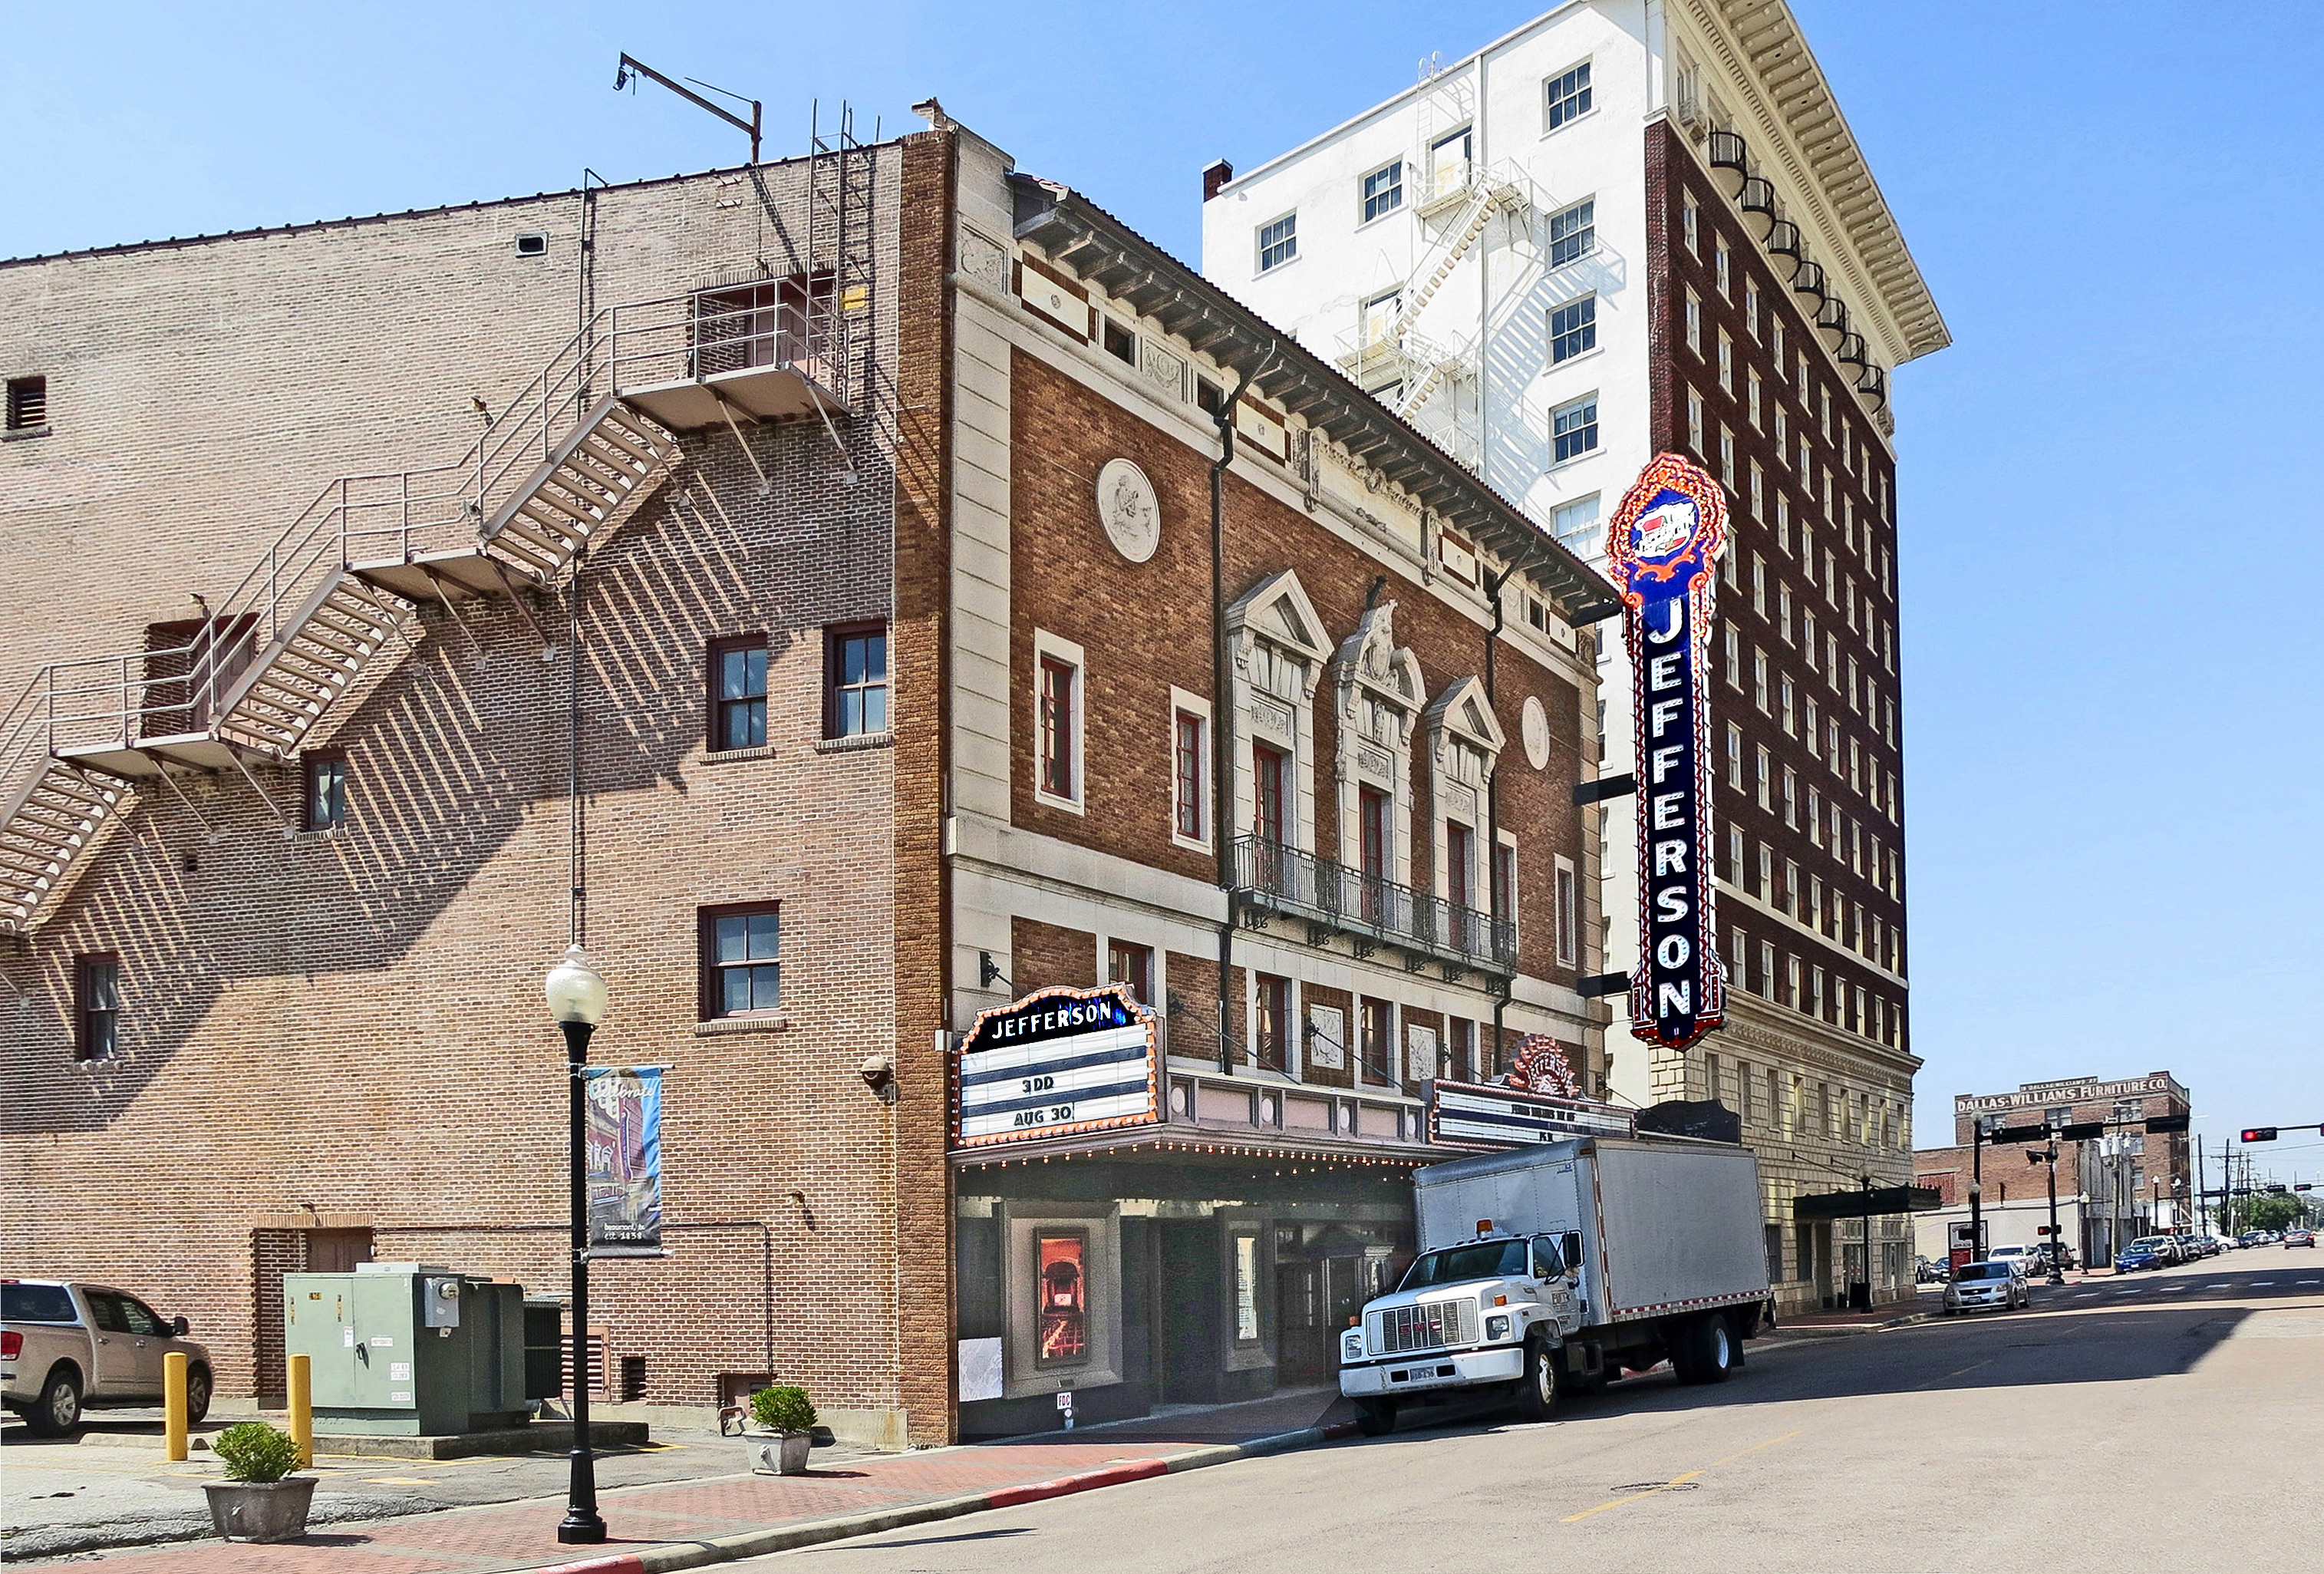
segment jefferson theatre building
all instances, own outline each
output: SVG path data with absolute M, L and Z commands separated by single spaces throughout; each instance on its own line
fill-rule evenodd
M 1611 588 L 1538 526 L 1324 363 L 1074 190 L 1030 177 L 930 103 L 924 134 L 669 181 L 0 263 L 10 440 L 0 446 L 0 581 L 16 623 L 0 663 L 0 961 L 10 1270 L 105 1279 L 194 1324 L 228 1400 L 281 1392 L 281 1274 L 372 1259 L 440 1262 L 564 1294 L 565 1087 L 540 979 L 576 934 L 612 982 L 598 1060 L 662 1067 L 663 1255 L 600 1267 L 582 1376 L 604 1401 L 712 1405 L 772 1377 L 802 1383 L 841 1435 L 891 1445 L 1057 1426 L 1065 1392 L 1083 1421 L 1330 1379 L 1331 1331 L 1413 1251 L 1409 1170 L 1464 1145 L 1605 1128 L 1606 1005 L 1574 987 L 1599 970 L 1597 726 L 1595 634 Z

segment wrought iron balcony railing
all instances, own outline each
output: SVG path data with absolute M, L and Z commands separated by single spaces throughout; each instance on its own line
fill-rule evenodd
M 1445 966 L 1505 976 L 1516 973 L 1519 958 L 1517 924 L 1257 835 L 1238 837 L 1232 847 L 1234 889 L 1254 907 L 1306 920 L 1314 940 L 1335 932 L 1351 935 L 1360 956 L 1385 943 L 1403 949 L 1415 970 L 1432 958 Z

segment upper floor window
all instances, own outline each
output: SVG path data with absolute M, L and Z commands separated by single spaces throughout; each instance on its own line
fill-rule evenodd
M 1714 278 L 1717 289 L 1722 296 L 1729 295 L 1731 282 L 1729 249 L 1723 241 L 1715 241 L 1713 253 Z
M 1600 496 L 1595 494 L 1556 507 L 1553 515 L 1553 530 L 1558 540 L 1577 554 L 1584 554 L 1603 549 L 1602 532 L 1600 528 Z
M 832 738 L 881 735 L 888 731 L 889 669 L 886 626 L 879 624 L 839 626 L 827 631 L 825 732 Z
M 1296 255 L 1296 212 L 1259 227 L 1257 233 L 1258 255 L 1258 272 L 1264 273 L 1292 261 Z
M 1128 986 L 1134 1001 L 1148 1006 L 1156 1002 L 1153 988 L 1154 952 L 1152 948 L 1116 940 L 1109 942 L 1109 981 Z
M 1591 62 L 1583 61 L 1545 82 L 1545 124 L 1547 129 L 1554 130 L 1590 111 L 1592 102 Z
M 1594 293 L 1551 310 L 1550 329 L 1553 366 L 1594 348 L 1596 345 L 1595 297 Z
M 1747 330 L 1755 340 L 1759 335 L 1760 328 L 1759 307 L 1760 295 L 1756 282 L 1747 280 L 1745 286 L 1745 314 Z
M 346 823 L 347 764 L 345 755 L 335 751 L 308 751 L 302 762 L 304 792 L 302 823 L 308 831 L 326 831 L 340 829 Z
M 108 1060 L 118 1054 L 121 1007 L 118 958 L 114 952 L 84 954 L 75 958 L 75 1060 L 84 1061 Z
M 1684 332 L 1688 348 L 1699 356 L 1702 352 L 1702 314 L 1700 301 L 1690 289 L 1684 295 Z
M 703 1020 L 771 1012 L 779 1007 L 779 908 L 772 903 L 703 910 L 700 916 Z
M 1361 214 L 1363 221 L 1368 222 L 1384 216 L 1400 208 L 1403 201 L 1403 163 L 1398 159 L 1363 177 L 1361 183 Z
M 1286 803 L 1289 789 L 1289 762 L 1283 751 L 1255 743 L 1252 746 L 1254 800 L 1254 831 L 1263 841 L 1283 844 L 1287 825 Z
M 1207 812 L 1210 782 L 1209 717 L 1191 702 L 1191 697 L 1179 696 L 1174 708 L 1172 742 L 1173 782 L 1173 831 L 1181 841 L 1204 843 L 1208 832 Z
M 753 635 L 715 642 L 711 647 L 710 671 L 712 690 L 710 746 L 713 750 L 731 750 L 763 746 L 767 742 L 768 648 L 764 636 Z
M 1429 197 L 1439 197 L 1465 189 L 1470 181 L 1473 127 L 1464 126 L 1434 140 L 1430 148 Z
M 1578 952 L 1578 916 L 1576 873 L 1571 862 L 1561 856 L 1556 859 L 1554 893 L 1556 958 L 1563 965 L 1576 965 Z
M 1554 460 L 1562 463 L 1576 458 L 1596 449 L 1599 440 L 1597 396 L 1593 394 L 1552 412 L 1552 430 Z
M 1081 796 L 1081 751 L 1082 671 L 1078 650 L 1044 649 L 1038 653 L 1036 690 L 1036 784 L 1038 794 L 1068 806 L 1078 807 Z
M 1595 247 L 1594 202 L 1593 199 L 1581 201 L 1552 216 L 1550 222 L 1550 264 L 1554 267 L 1569 264 L 1592 253 Z
M 1698 206 L 1691 196 L 1682 201 L 1682 228 L 1683 243 L 1688 252 L 1699 255 L 1700 218 Z
M 34 375 L 8 378 L 5 384 L 5 431 L 32 432 L 49 426 L 48 394 L 45 376 Z

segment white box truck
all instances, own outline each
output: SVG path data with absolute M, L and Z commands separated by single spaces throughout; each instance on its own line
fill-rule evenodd
M 1575 1138 L 1431 1165 L 1415 1172 L 1419 1253 L 1396 1292 L 1371 1301 L 1341 1338 L 1341 1390 L 1357 1403 L 1363 1430 L 1377 1436 L 1393 1427 L 1400 1407 L 1503 1388 L 1531 1418 L 1547 1416 L 1558 1394 L 1600 1388 L 1620 1368 L 1644 1370 L 1667 1357 L 1683 1382 L 1720 1383 L 1742 1364 L 1742 1342 L 1772 1322 L 1757 1160 L 1741 1146 L 1684 1138 Z

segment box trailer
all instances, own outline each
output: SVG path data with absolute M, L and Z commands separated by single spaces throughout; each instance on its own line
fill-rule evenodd
M 1742 1364 L 1742 1343 L 1771 1320 L 1757 1160 L 1741 1146 L 1683 1138 L 1588 1136 L 1448 1162 L 1415 1172 L 1420 1252 L 1397 1292 L 1371 1301 L 1341 1339 L 1341 1391 L 1357 1402 L 1367 1430 L 1386 1431 L 1402 1405 L 1503 1387 L 1531 1414 L 1547 1415 L 1559 1393 L 1599 1388 L 1620 1369 L 1643 1370 L 1668 1358 L 1683 1382 L 1720 1383 Z

